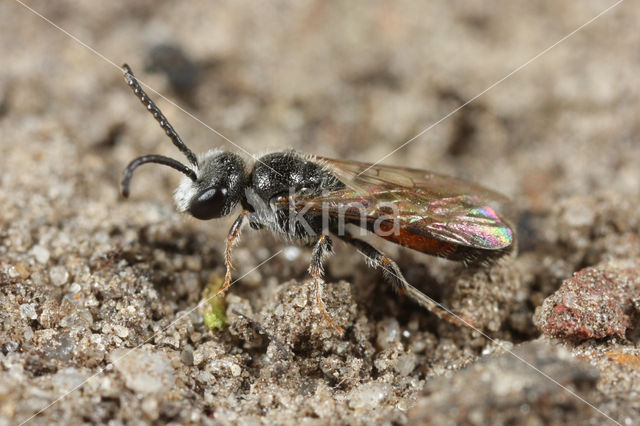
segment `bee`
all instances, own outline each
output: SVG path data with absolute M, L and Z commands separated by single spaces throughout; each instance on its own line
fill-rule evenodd
M 220 291 L 224 294 L 231 282 L 231 251 L 246 221 L 255 229 L 265 229 L 290 239 L 294 242 L 313 247 L 309 269 L 314 287 L 316 303 L 325 319 L 342 335 L 344 331 L 331 319 L 322 302 L 323 266 L 326 259 L 332 252 L 333 238 L 337 238 L 354 247 L 362 253 L 371 267 L 379 268 L 398 292 L 406 295 L 441 318 L 456 323 L 461 323 L 458 317 L 439 307 L 437 303 L 407 282 L 397 264 L 354 232 L 372 233 L 393 243 L 427 254 L 469 263 L 497 259 L 513 249 L 515 235 L 511 227 L 491 205 L 508 201 L 504 196 L 476 184 L 423 170 L 333 159 L 289 151 L 270 153 L 259 158 L 250 166 L 237 154 L 216 149 L 197 156 L 188 148 L 160 110 L 143 90 L 129 66 L 123 66 L 125 80 L 142 103 L 158 122 L 172 142 L 187 158 L 189 166 L 166 156 L 147 155 L 136 158 L 125 168 L 122 183 L 122 195 L 127 198 L 133 172 L 144 163 L 156 163 L 171 167 L 186 175 L 173 194 L 178 210 L 201 220 L 220 218 L 240 210 L 227 235 L 224 257 L 226 270 L 224 283 Z

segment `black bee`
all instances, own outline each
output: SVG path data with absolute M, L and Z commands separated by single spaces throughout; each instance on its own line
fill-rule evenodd
M 123 67 L 126 81 L 143 104 L 153 115 L 177 148 L 186 156 L 190 166 L 185 165 L 174 159 L 158 155 L 147 155 L 135 159 L 125 168 L 122 184 L 122 194 L 128 197 L 130 180 L 135 169 L 144 163 L 158 163 L 174 168 L 187 176 L 175 191 L 174 198 L 179 211 L 188 213 L 197 219 L 206 220 L 227 216 L 239 207 L 240 212 L 227 235 L 225 254 L 226 273 L 222 293 L 227 289 L 231 281 L 231 250 L 246 220 L 255 229 L 265 228 L 299 243 L 313 246 L 309 272 L 313 279 L 317 303 L 324 317 L 341 335 L 344 331 L 335 324 L 326 311 L 321 299 L 323 262 L 332 251 L 331 234 L 355 247 L 365 256 L 373 267 L 380 268 L 399 292 L 407 295 L 440 317 L 456 323 L 461 322 L 406 281 L 396 263 L 368 243 L 356 237 L 347 226 L 369 232 L 400 245 L 425 253 L 454 260 L 471 261 L 497 258 L 510 251 L 514 240 L 513 230 L 488 204 L 506 201 L 503 196 L 475 184 L 421 170 L 338 160 L 286 151 L 268 154 L 257 159 L 251 168 L 236 154 L 216 149 L 197 156 L 187 147 L 159 109 L 143 90 L 126 63 Z

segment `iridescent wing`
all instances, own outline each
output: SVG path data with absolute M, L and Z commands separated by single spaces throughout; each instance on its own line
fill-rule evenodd
M 324 211 L 334 217 L 342 216 L 351 223 L 366 221 L 369 226 L 377 220 L 382 230 L 373 232 L 388 240 L 421 251 L 435 254 L 452 249 L 452 245 L 484 250 L 502 250 L 513 244 L 513 232 L 507 223 L 497 214 L 492 205 L 505 203 L 509 200 L 502 195 L 470 182 L 422 170 L 339 160 L 316 156 L 317 163 L 325 165 L 347 188 L 309 197 L 295 197 L 296 209 L 319 212 Z M 394 235 L 388 227 L 392 225 L 398 226 Z

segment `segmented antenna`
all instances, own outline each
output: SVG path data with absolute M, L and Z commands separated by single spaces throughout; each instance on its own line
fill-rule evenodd
M 147 163 L 155 163 L 165 165 L 173 168 L 183 173 L 195 182 L 197 179 L 197 175 L 192 169 L 176 160 L 175 159 L 159 155 L 145 155 L 147 156 L 142 156 L 135 159 L 128 165 L 124 171 L 124 174 L 122 182 L 122 193 L 124 197 L 129 197 L 129 192 L 130 180 L 135 169 L 141 165 Z
M 186 156 L 190 163 L 196 167 L 198 166 L 197 157 L 185 144 L 160 110 L 144 91 L 134 75 L 131 69 L 127 64 L 123 64 L 124 76 L 127 83 L 132 89 L 134 93 L 142 103 L 158 122 L 167 135 L 178 149 Z

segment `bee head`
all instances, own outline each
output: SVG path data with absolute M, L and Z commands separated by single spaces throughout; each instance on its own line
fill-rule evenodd
M 244 161 L 236 154 L 216 150 L 207 152 L 198 161 L 199 166 L 196 172 L 196 179 L 192 180 L 189 176 L 185 177 L 174 193 L 174 199 L 179 211 L 187 212 L 197 219 L 206 220 L 226 216 L 235 208 L 242 196 L 247 176 Z
M 147 155 L 136 158 L 125 169 L 122 184 L 122 195 L 128 197 L 131 178 L 135 169 L 144 163 L 153 163 L 162 164 L 173 168 L 183 173 L 186 177 L 176 190 L 174 194 L 174 199 L 180 212 L 187 212 L 198 219 L 205 220 L 221 217 L 229 214 L 242 198 L 243 190 L 247 177 L 243 160 L 235 154 L 216 150 L 209 151 L 199 158 L 188 148 L 160 110 L 144 91 L 135 77 L 129 66 L 125 64 L 123 67 L 125 80 L 142 103 L 158 122 L 172 142 L 186 157 L 191 166 L 186 165 L 172 158 L 159 155 Z

